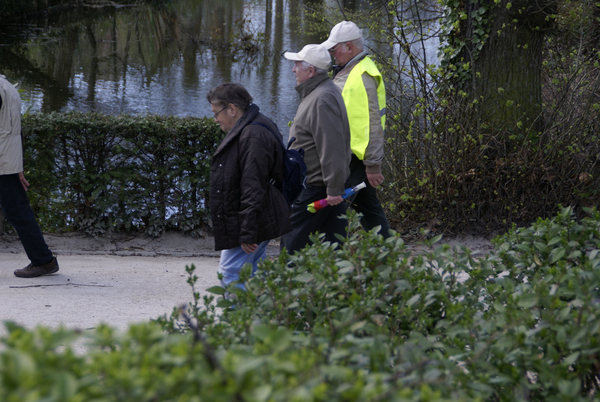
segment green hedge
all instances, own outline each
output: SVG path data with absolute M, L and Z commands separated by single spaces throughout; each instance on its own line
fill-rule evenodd
M 31 185 L 29 193 L 31 204 L 43 229 L 47 231 L 60 231 L 77 230 L 92 234 L 100 234 L 108 231 L 141 230 L 150 235 L 156 236 L 167 230 L 176 230 L 186 233 L 195 233 L 205 228 L 208 221 L 207 207 L 210 158 L 224 135 L 213 120 L 208 118 L 184 118 L 157 116 L 106 115 L 73 112 L 64 114 L 32 114 L 23 118 L 23 127 L 25 142 L 25 172 Z
M 247 292 L 216 287 L 207 290 L 216 294 L 235 293 L 234 301 L 205 297 L 203 304 L 195 288 L 197 279 L 193 265 L 186 268 L 194 297 L 186 310 L 179 308 L 156 323 L 134 325 L 124 334 L 102 325 L 86 338 L 91 343 L 89 352 L 81 356 L 72 352 L 71 343 L 81 337 L 73 331 L 40 329 L 29 331 L 9 322 L 7 336 L 0 341 L 0 401 L 233 401 L 256 402 L 319 401 L 336 402 L 555 401 L 582 402 L 599 400 L 600 342 L 600 213 L 593 209 L 586 219 L 575 220 L 572 209 L 564 209 L 554 219 L 540 220 L 528 228 L 514 230 L 494 240 L 496 248 L 492 255 L 478 256 L 466 248 L 443 245 L 424 255 L 412 255 L 400 238 L 387 239 L 358 229 L 358 220 L 351 219 L 351 235 L 338 244 L 318 243 L 293 256 L 283 254 L 262 264 L 259 273 L 247 282 Z

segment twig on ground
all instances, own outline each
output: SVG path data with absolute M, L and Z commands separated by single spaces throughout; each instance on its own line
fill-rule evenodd
M 61 286 L 73 286 L 94 287 L 114 287 L 110 285 L 104 285 L 84 284 L 70 283 L 66 283 L 64 284 L 40 284 L 36 285 L 14 286 L 9 286 L 9 288 L 29 288 L 40 287 Z

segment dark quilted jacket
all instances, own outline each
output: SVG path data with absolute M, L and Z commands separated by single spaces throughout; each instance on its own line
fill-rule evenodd
M 249 123 L 259 122 L 269 127 L 281 138 L 279 131 L 272 121 L 260 113 L 258 106 L 252 104 L 245 113 L 221 142 L 211 161 L 210 180 L 210 208 L 215 240 L 215 249 L 219 250 L 237 247 L 242 243 L 257 243 L 276 238 L 292 230 L 289 218 L 290 209 L 282 193 L 270 183 L 271 179 L 281 182 L 283 175 L 283 148 L 273 133 L 261 126 Z

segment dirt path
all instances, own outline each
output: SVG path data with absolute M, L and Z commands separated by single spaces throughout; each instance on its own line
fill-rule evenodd
M 186 282 L 185 266 L 194 263 L 199 280 L 197 289 L 201 291 L 217 284 L 218 253 L 214 252 L 212 239 L 192 239 L 177 235 L 165 235 L 159 239 L 120 236 L 109 238 L 94 238 L 78 234 L 46 235 L 46 240 L 52 251 L 58 255 L 60 270 L 57 274 L 33 279 L 16 278 L 13 274 L 14 269 L 25 267 L 29 262 L 17 237 L 5 235 L 0 238 L 0 321 L 11 320 L 30 328 L 40 325 L 55 327 L 60 325 L 84 330 L 93 328 L 101 322 L 105 322 L 116 328 L 125 329 L 129 323 L 144 321 L 170 313 L 175 306 L 188 303 L 192 298 L 191 289 Z M 5 333 L 5 328 L 1 325 L 0 334 Z

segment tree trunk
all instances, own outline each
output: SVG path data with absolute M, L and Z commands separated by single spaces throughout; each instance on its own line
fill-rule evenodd
M 472 74 L 471 80 L 466 82 L 463 89 L 478 101 L 478 117 L 492 127 L 506 130 L 519 129 L 535 134 L 542 128 L 541 113 L 542 94 L 541 89 L 542 56 L 544 33 L 550 24 L 546 18 L 555 6 L 556 0 L 501 0 L 496 4 L 494 0 L 480 0 L 475 2 L 467 1 L 467 18 L 461 31 L 468 45 L 461 54 L 464 61 L 470 63 Z M 480 38 L 486 42 L 477 55 L 477 48 Z M 488 11 L 482 14 L 482 8 Z

